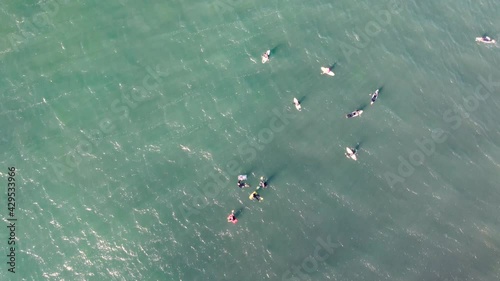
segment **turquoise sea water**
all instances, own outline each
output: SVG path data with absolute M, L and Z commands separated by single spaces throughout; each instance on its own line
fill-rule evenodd
M 284 1 L 241 0 L 185 1 L 44 1 L 0 2 L 0 120 L 1 166 L 5 191 L 1 197 L 1 215 L 7 226 L 7 167 L 16 167 L 16 273 L 8 272 L 8 228 L 0 231 L 2 260 L 0 280 L 488 280 L 500 280 L 500 126 L 497 112 L 500 106 L 500 45 L 478 45 L 473 38 L 486 34 L 500 40 L 500 4 L 496 1 L 387 1 Z M 261 191 L 264 201 L 259 203 L 247 199 L 262 175 L 269 177 L 269 188 Z M 236 188 L 237 174 L 248 174 L 251 188 Z M 359 148 L 357 163 L 343 156 L 346 146 Z M 320 67 L 334 65 L 335 77 L 320 76 Z M 230 210 L 237 210 L 239 222 L 235 225 L 225 222 Z M 262 64 L 259 57 L 267 48 L 272 50 L 270 63 Z M 363 116 L 346 120 L 345 114 L 362 107 Z M 370 93 L 381 87 L 379 100 L 370 107 Z M 292 103 L 294 96 L 302 101 L 302 112 L 296 111 Z

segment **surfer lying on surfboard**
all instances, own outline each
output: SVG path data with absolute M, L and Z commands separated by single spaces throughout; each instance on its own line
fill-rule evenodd
M 379 93 L 379 89 L 378 89 L 373 93 L 372 93 L 371 97 L 371 101 L 370 105 L 371 105 L 375 102 L 378 97 Z
M 357 153 L 356 149 L 352 149 L 348 147 L 346 147 L 346 154 L 345 152 L 346 157 L 351 158 L 349 159 L 357 160 L 356 151 Z
M 262 201 L 263 199 L 255 190 L 249 197 L 250 200 Z
M 238 180 L 237 184 L 239 188 L 250 187 L 250 185 L 241 180 Z
M 245 182 L 247 179 L 247 175 L 239 175 L 238 178 L 237 184 L 239 188 L 250 187 L 250 185 Z
M 267 188 L 267 184 L 268 185 L 264 177 L 262 177 L 264 176 L 260 177 L 260 180 L 259 185 L 257 189 L 262 188 Z
M 325 67 L 321 67 L 322 75 L 325 74 L 330 76 L 334 76 L 336 74 L 329 68 Z
M 230 215 L 227 217 L 227 221 L 229 222 L 233 222 L 231 223 L 236 224 L 238 221 L 235 215 L 234 210 L 232 210 Z
M 358 110 L 354 111 L 346 115 L 346 118 L 351 118 L 360 116 L 363 112 L 362 110 Z
M 271 54 L 270 50 L 267 50 L 262 56 L 262 63 L 266 63 L 268 60 L 269 62 L 270 52 Z
M 298 111 L 301 111 L 301 105 L 299 101 L 297 101 L 299 100 L 295 98 L 294 97 L 293 102 L 295 106 Z
M 483 37 L 478 37 L 476 38 L 476 42 L 486 43 L 488 44 L 492 44 L 496 43 L 496 41 L 487 36 L 481 36 Z

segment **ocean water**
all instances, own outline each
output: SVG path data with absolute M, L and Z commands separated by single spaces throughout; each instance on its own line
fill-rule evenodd
M 45 0 L 0 2 L 0 123 L 1 172 L 5 191 L 1 194 L 2 218 L 9 226 L 7 209 L 8 167 L 16 167 L 16 256 L 15 273 L 9 272 L 8 227 L 0 231 L 2 256 L 0 280 L 383 280 L 500 280 L 500 125 L 497 113 L 500 107 L 500 45 L 477 44 L 473 38 L 486 34 L 500 40 L 499 1 L 413 1 L 387 0 L 327 1 L 198 0 L 182 1 L 85 1 Z M 260 191 L 262 203 L 247 199 L 262 175 L 269 179 L 269 188 Z M 238 174 L 247 174 L 250 188 L 238 189 L 235 182 Z M 345 147 L 358 147 L 358 162 L 344 157 Z M 320 66 L 334 66 L 335 77 L 320 75 Z M 261 64 L 260 55 L 267 49 L 273 50 L 268 64 Z M 345 114 L 357 109 L 365 110 L 360 118 L 346 119 Z M 381 87 L 378 102 L 370 106 L 370 93 Z M 231 209 L 237 211 L 238 224 L 226 223 Z M 301 100 L 302 111 L 297 111 L 292 103 L 294 96 Z

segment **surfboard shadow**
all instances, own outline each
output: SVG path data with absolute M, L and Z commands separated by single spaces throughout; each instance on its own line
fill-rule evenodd
M 234 214 L 237 219 L 243 212 L 244 208 L 244 207 L 241 207 L 237 209 Z
M 265 182 L 266 186 L 262 188 L 262 187 L 258 189 L 258 193 L 260 194 L 263 193 L 267 193 L 263 190 L 265 190 L 269 188 L 271 183 L 275 178 L 277 174 L 278 173 L 274 173 L 269 176 L 270 177 L 265 177 Z
M 330 67 L 329 65 L 329 69 L 333 71 L 336 66 L 337 66 L 337 62 L 334 62 Z
M 275 46 L 271 49 L 270 48 L 271 54 L 272 57 L 274 54 L 279 52 L 279 49 L 280 51 L 283 45 L 284 47 L 284 44 L 282 43 L 280 44 L 279 44 Z
M 384 85 L 380 85 L 382 86 L 378 87 L 379 93 L 379 98 L 380 96 L 380 95 L 383 91 Z M 370 97 L 372 93 L 373 94 L 372 92 L 370 95 Z
M 356 146 L 355 145 L 355 150 L 358 151 L 360 149 L 362 142 L 358 142 Z
M 275 173 L 270 176 L 266 178 L 266 181 L 268 187 L 272 181 L 276 176 L 276 173 Z
M 378 95 L 377 102 L 379 97 L 380 99 L 380 97 L 381 94 L 384 96 L 388 95 L 385 93 L 383 93 L 384 85 L 382 85 L 378 88 L 379 92 L 379 96 Z M 370 93 L 370 97 L 372 94 L 374 93 Z

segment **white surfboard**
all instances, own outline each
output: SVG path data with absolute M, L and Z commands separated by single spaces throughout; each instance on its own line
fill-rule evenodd
M 346 115 L 346 118 L 350 118 L 359 117 L 363 112 L 363 110 L 359 110 L 352 112 Z M 349 117 L 350 114 L 354 114 L 352 113 L 357 113 L 357 115 L 353 116 L 351 116 Z
M 301 111 L 301 106 L 299 101 L 295 98 L 294 97 L 293 101 L 297 110 L 300 111 Z
M 377 89 L 371 96 L 371 101 L 370 105 L 371 105 L 377 100 L 379 92 L 379 89 Z
M 483 37 L 476 37 L 475 41 L 478 42 L 479 42 L 487 44 L 495 44 L 496 42 L 495 40 L 487 41 L 484 40 Z
M 348 147 L 346 147 L 346 154 L 345 152 L 346 157 L 350 158 L 356 161 L 357 160 L 357 156 L 356 156 L 355 152 Z
M 271 52 L 269 51 L 271 50 L 267 50 L 262 56 L 262 63 L 265 63 L 269 61 L 269 57 Z
M 334 76 L 336 74 L 328 68 L 324 67 L 321 67 L 321 69 L 322 73 L 320 74 L 325 74 L 330 76 Z

